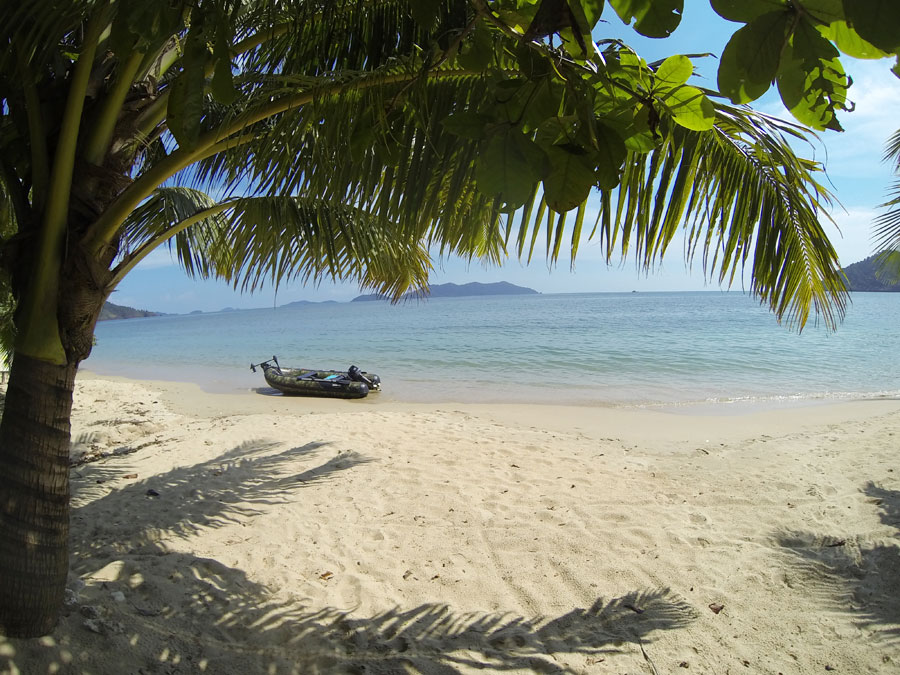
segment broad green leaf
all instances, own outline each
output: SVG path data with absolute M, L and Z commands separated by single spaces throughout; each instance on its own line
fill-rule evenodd
M 628 151 L 644 154 L 653 151 L 658 145 L 658 141 L 650 127 L 650 107 L 647 105 L 642 105 L 633 113 L 631 124 L 623 131 L 616 129 L 624 140 L 624 145 Z
M 519 32 L 524 32 L 531 24 L 536 14 L 540 0 L 526 0 L 517 2 L 505 3 L 499 8 L 497 13 L 499 18 L 507 25 Z
M 840 57 L 837 49 L 825 38 L 806 20 L 801 20 L 797 24 L 789 42 L 792 58 L 797 59 L 812 66 L 821 61 L 825 61 Z
M 748 23 L 764 14 L 782 9 L 787 6 L 786 0 L 710 0 L 710 4 L 716 13 L 727 20 L 737 22 Z
M 442 2 L 439 0 L 410 0 L 410 11 L 415 21 L 426 30 L 430 30 L 434 25 L 439 13 Z
M 560 86 L 554 86 L 552 78 L 544 78 L 535 81 L 521 80 L 503 81 L 495 87 L 496 102 L 494 109 L 498 119 L 518 125 L 523 124 L 530 128 L 536 127 L 546 119 L 559 114 L 561 99 L 565 94 L 565 90 Z
M 560 112 L 565 91 L 564 87 L 550 78 L 544 78 L 533 83 L 527 89 L 527 96 L 523 113 L 522 120 L 528 128 L 538 128 L 545 120 L 556 117 Z
M 167 122 L 169 130 L 182 148 L 191 148 L 199 137 L 204 101 L 205 70 L 208 54 L 205 42 L 201 34 L 191 32 L 187 38 L 182 59 L 183 69 L 172 83 L 167 106 Z
M 592 188 L 596 183 L 595 173 L 589 156 L 580 147 L 555 145 L 545 150 L 549 160 L 549 170 L 543 181 L 544 197 L 549 207 L 561 214 L 577 207 L 587 199 Z
M 791 13 L 779 11 L 765 14 L 755 19 L 737 31 L 730 39 L 723 52 L 718 71 L 718 90 L 736 103 L 747 103 L 757 98 L 767 91 L 778 70 L 780 56 L 786 40 L 788 27 L 792 18 Z
M 107 44 L 107 49 L 120 58 L 136 48 L 139 37 L 131 28 L 128 13 L 121 8 L 116 14 L 111 24 L 109 38 Z
M 140 37 L 141 43 L 146 46 L 156 44 L 160 36 L 168 35 L 178 30 L 182 23 L 182 8 L 179 3 L 165 3 L 147 2 L 143 0 L 134 0 L 123 4 L 118 9 L 118 13 L 124 16 L 132 33 Z M 202 23 L 202 17 L 197 16 L 196 24 Z
M 802 67 L 800 61 L 792 60 L 785 63 L 777 78 L 777 83 L 780 95 L 785 106 L 797 120 L 816 130 L 832 129 L 838 131 L 842 129 L 834 114 L 833 108 L 824 91 L 811 85 L 820 75 L 819 71 L 808 72 Z M 840 66 L 839 61 L 835 59 L 834 64 Z
M 234 85 L 230 58 L 226 57 L 216 59 L 214 74 L 211 80 L 211 92 L 215 100 L 225 105 L 231 104 L 238 98 L 239 94 Z
M 494 56 L 493 46 L 493 42 L 490 30 L 481 23 L 474 30 L 470 41 L 466 43 L 457 60 L 463 68 L 474 71 L 482 71 L 490 64 Z
M 583 12 L 588 24 L 589 31 L 592 30 L 600 19 L 604 8 L 605 0 L 568 0 L 568 4 L 574 13 L 578 7 Z
M 653 91 L 670 89 L 684 84 L 691 77 L 693 70 L 692 63 L 688 57 L 681 55 L 676 55 L 668 58 L 660 65 L 655 74 Z
M 622 20 L 629 26 L 634 18 L 634 29 L 640 34 L 648 37 L 659 38 L 667 37 L 676 29 L 680 22 L 683 8 L 683 0 L 610 0 L 610 4 Z
M 215 64 L 214 74 L 211 80 L 210 86 L 213 97 L 219 102 L 225 105 L 233 103 L 238 97 L 238 92 L 234 87 L 232 70 L 231 51 L 232 32 L 229 24 L 224 19 L 219 22 L 215 38 L 215 43 L 213 53 Z
M 504 133 L 498 133 L 482 144 L 475 166 L 475 176 L 478 189 L 485 195 L 501 199 L 508 208 L 517 208 L 525 203 L 533 194 L 537 184 L 546 174 L 547 166 L 547 157 L 544 151 L 525 135 L 514 129 L 510 129 Z
M 820 33 L 827 39 L 833 42 L 840 51 L 854 58 L 865 59 L 877 59 L 885 57 L 887 54 L 859 36 L 859 34 L 844 21 L 840 20 L 827 25 L 821 25 L 817 27 Z
M 531 80 L 542 78 L 549 75 L 552 71 L 552 67 L 547 59 L 528 44 L 523 42 L 517 44 L 515 53 L 518 66 L 521 74 Z
M 838 50 L 804 20 L 799 25 L 784 53 L 777 79 L 779 92 L 785 105 L 798 120 L 818 130 L 828 129 L 841 130 L 836 118 L 836 110 L 844 108 L 849 81 L 840 63 Z
M 446 131 L 457 136 L 479 140 L 485 137 L 486 133 L 486 127 L 493 122 L 489 116 L 483 114 L 469 111 L 461 111 L 463 112 L 454 113 L 444 118 L 441 123 Z
M 845 17 L 844 13 L 842 0 L 804 0 L 803 5 L 803 10 L 813 17 L 814 19 L 827 25 L 839 21 L 844 21 Z
M 622 167 L 628 152 L 620 135 L 613 129 L 601 123 L 597 123 L 597 149 L 593 156 L 595 164 L 595 175 L 599 187 L 605 190 L 611 190 L 620 184 Z
M 631 86 L 635 86 L 649 90 L 650 77 L 652 73 L 644 60 L 631 50 L 621 50 L 612 58 L 607 59 L 607 71 L 610 77 L 627 83 Z
M 900 45 L 900 2 L 896 0 L 843 0 L 844 13 L 848 24 L 864 39 L 885 52 L 894 52 Z
M 715 110 L 711 101 L 697 88 L 685 85 L 668 91 L 663 101 L 673 116 L 675 122 L 684 127 L 696 131 L 705 131 L 713 128 L 715 120 Z
M 584 135 L 581 129 L 583 125 L 578 116 L 574 114 L 548 118 L 536 129 L 535 141 L 541 148 L 547 148 L 553 145 L 570 143 L 574 139 Z M 591 120 L 592 127 L 595 121 Z M 587 145 L 582 142 L 582 146 Z
M 568 7 L 574 24 L 570 30 L 579 32 L 580 40 L 574 40 L 573 46 L 577 45 L 580 52 L 582 44 L 589 53 L 579 54 L 573 53 L 573 56 L 587 58 L 593 55 L 591 31 L 602 13 L 603 5 L 603 0 L 568 0 Z

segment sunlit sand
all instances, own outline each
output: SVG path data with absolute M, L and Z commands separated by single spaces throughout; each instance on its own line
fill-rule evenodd
M 0 669 L 30 673 L 393 673 L 556 672 L 589 673 L 888 673 L 900 667 L 900 401 L 884 400 L 718 415 L 546 406 L 401 404 L 372 397 L 358 402 L 205 393 L 192 385 L 103 379 L 80 376 L 73 415 L 72 558 L 67 608 L 56 632 L 42 640 L 0 640 Z

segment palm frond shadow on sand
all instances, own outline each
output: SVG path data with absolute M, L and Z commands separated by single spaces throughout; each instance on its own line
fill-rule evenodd
M 316 442 L 276 452 L 278 444 L 262 440 L 244 443 L 208 461 L 188 467 L 178 467 L 169 472 L 131 483 L 73 510 L 73 523 L 82 522 L 93 524 L 89 531 L 74 529 L 72 539 L 75 571 L 81 573 L 90 562 L 92 551 L 102 550 L 104 554 L 139 551 L 145 548 L 159 552 L 161 539 L 177 537 L 185 538 L 202 530 L 248 520 L 267 507 L 293 499 L 302 488 L 330 480 L 340 472 L 372 461 L 356 452 L 342 452 L 317 465 L 294 472 L 297 465 L 328 444 Z M 108 478 L 110 464 L 106 462 L 81 473 L 81 480 L 73 482 L 73 492 L 84 490 L 77 483 L 91 483 L 98 471 Z M 123 540 L 121 536 L 123 522 L 128 522 L 131 535 Z
M 556 617 L 523 617 L 510 613 L 486 612 L 460 613 L 441 603 L 424 603 L 412 608 L 395 608 L 366 618 L 330 607 L 312 610 L 254 581 L 242 570 L 167 547 L 164 543 L 237 520 L 251 525 L 256 511 L 298 495 L 306 485 L 337 479 L 344 470 L 363 470 L 368 458 L 348 451 L 321 462 L 315 455 L 328 443 L 313 443 L 281 451 L 265 440 L 242 445 L 208 462 L 176 469 L 107 493 L 73 511 L 73 573 L 87 577 L 112 562 L 120 566 L 115 580 L 84 589 L 78 603 L 69 606 L 51 641 L 0 641 L 0 670 L 27 666 L 43 673 L 66 663 L 71 672 L 102 672 L 110 651 L 145 664 L 140 672 L 321 673 L 432 673 L 442 675 L 483 668 L 496 671 L 573 672 L 553 655 L 584 655 L 591 658 L 649 643 L 656 631 L 679 629 L 694 621 L 695 613 L 688 603 L 666 589 L 640 590 L 612 599 L 599 598 L 589 607 L 572 609 Z M 85 630 L 85 604 L 98 612 L 101 635 Z M 91 482 L 94 472 L 110 472 L 109 464 L 84 467 L 81 480 Z M 158 590 L 176 581 L 179 601 Z M 127 602 L 109 600 L 112 590 L 127 590 Z M 123 539 L 121 522 L 127 523 L 130 535 Z M 147 497 L 151 488 L 160 496 Z
M 893 528 L 895 541 L 867 543 L 845 533 L 823 535 L 809 532 L 785 532 L 776 536 L 776 544 L 797 557 L 796 569 L 813 589 L 818 602 L 834 611 L 853 614 L 859 627 L 878 632 L 882 638 L 891 641 L 900 641 L 900 541 L 900 491 L 882 488 L 870 482 L 863 489 L 873 507 L 878 509 L 882 523 Z

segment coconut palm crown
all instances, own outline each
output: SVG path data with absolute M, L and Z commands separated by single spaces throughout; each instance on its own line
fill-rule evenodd
M 99 308 L 120 281 L 154 249 L 169 245 L 188 274 L 226 279 L 241 290 L 291 281 L 350 280 L 397 298 L 409 289 L 425 290 L 433 253 L 500 262 L 509 253 L 528 259 L 542 250 L 554 263 L 564 249 L 574 256 L 588 234 L 599 240 L 609 261 L 631 251 L 644 269 L 655 265 L 680 229 L 686 232 L 688 258 L 698 256 L 710 277 L 729 284 L 748 267 L 752 293 L 785 319 L 801 328 L 813 311 L 833 326 L 843 313 L 845 294 L 836 256 L 821 227 L 832 197 L 818 182 L 819 165 L 798 157 L 787 141 L 806 138 L 802 128 L 736 105 L 764 92 L 776 74 L 742 62 L 740 53 L 772 19 L 762 9 L 780 6 L 776 27 L 789 42 L 809 23 L 831 21 L 787 3 L 712 3 L 727 18 L 746 24 L 734 35 L 744 40 L 724 56 L 719 85 L 732 101 L 689 83 L 694 67 L 685 55 L 650 64 L 619 40 L 595 40 L 601 15 L 630 24 L 646 36 L 665 37 L 679 24 L 681 1 L 611 0 L 607 15 L 602 0 L 33 0 L 3 3 L 0 13 L 0 310 L 12 341 L 12 370 L 0 432 L 0 629 L 10 635 L 38 635 L 53 628 L 61 604 L 67 566 L 69 422 L 75 371 L 90 352 Z M 802 78 L 831 56 L 798 46 L 784 56 L 784 84 L 798 118 L 817 128 L 835 127 L 848 82 L 838 77 Z

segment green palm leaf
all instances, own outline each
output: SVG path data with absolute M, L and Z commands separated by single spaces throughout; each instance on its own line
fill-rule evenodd
M 357 280 L 361 286 L 397 298 L 410 288 L 420 290 L 425 287 L 431 264 L 426 246 L 418 238 L 404 239 L 396 229 L 370 217 L 362 210 L 313 198 L 275 196 L 229 199 L 217 202 L 201 191 L 182 187 L 160 187 L 127 221 L 122 241 L 122 253 L 115 274 L 116 281 L 121 278 L 152 250 L 164 242 L 169 245 L 188 274 L 204 278 L 214 277 L 226 280 L 242 290 L 255 291 L 268 282 L 275 286 L 298 279 L 305 283 L 318 283 L 325 279 L 336 281 Z
M 900 177 L 890 187 L 888 192 L 889 200 L 878 206 L 887 210 L 879 215 L 875 220 L 873 239 L 877 252 L 883 252 L 887 254 L 882 259 L 882 275 L 886 278 L 900 278 L 900 268 L 893 253 L 900 252 Z M 900 128 L 889 139 L 885 147 L 884 160 L 893 163 L 895 175 L 900 176 Z
M 373 218 L 397 228 L 406 236 L 438 243 L 442 252 L 500 259 L 508 236 L 514 236 L 519 254 L 531 256 L 540 230 L 546 229 L 546 253 L 553 263 L 564 246 L 576 254 L 580 238 L 544 208 L 522 208 L 510 215 L 498 202 L 479 192 L 473 165 L 479 151 L 479 140 L 448 133 L 441 122 L 491 96 L 484 75 L 446 68 L 443 77 L 388 87 L 346 91 L 319 99 L 295 113 L 282 115 L 256 130 L 246 143 L 202 160 L 193 176 L 200 185 L 246 185 L 249 189 L 274 195 L 285 190 L 357 206 Z M 661 124 L 661 142 L 649 153 L 629 153 L 619 189 L 599 192 L 602 206 L 598 225 L 608 258 L 634 249 L 645 270 L 657 264 L 675 234 L 688 223 L 689 258 L 700 250 L 705 271 L 730 285 L 746 265 L 754 272 L 751 291 L 791 325 L 801 328 L 814 310 L 831 326 L 843 315 L 846 297 L 835 254 L 821 226 L 831 202 L 830 193 L 814 179 L 819 167 L 796 157 L 785 137 L 805 138 L 802 128 L 742 108 L 717 104 L 715 127 L 708 131 L 692 131 L 670 123 Z M 401 95 L 412 110 L 432 110 L 424 122 L 414 115 L 397 113 L 378 120 L 371 111 L 388 109 L 392 98 Z M 533 184 L 533 194 L 540 204 L 540 183 Z M 356 145 L 363 131 L 368 145 Z

